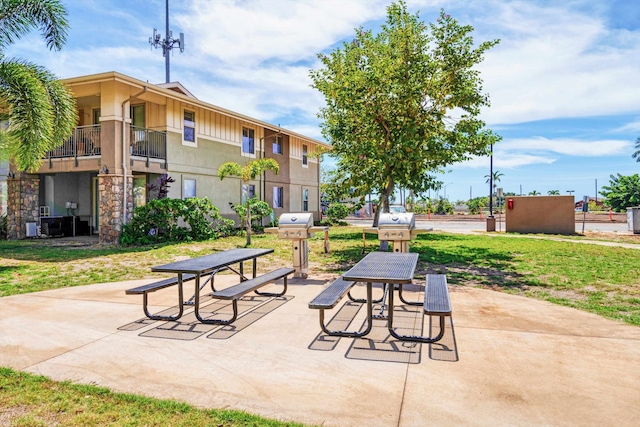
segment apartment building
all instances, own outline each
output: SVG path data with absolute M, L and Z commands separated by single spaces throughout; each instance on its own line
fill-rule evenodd
M 24 238 L 33 234 L 33 222 L 40 228 L 40 232 L 70 234 L 98 233 L 101 244 L 118 243 L 123 224 L 131 220 L 133 209 L 154 197 L 147 185 L 166 173 L 176 181 L 170 184 L 168 196 L 173 198 L 208 197 L 225 217 L 235 218 L 229 203 L 238 203 L 253 195 L 265 201 L 274 209 L 276 217 L 285 212 L 311 212 L 316 220 L 320 220 L 320 159 L 311 155 L 320 147 L 331 148 L 326 143 L 199 100 L 179 83 L 151 84 L 117 72 L 108 72 L 62 80 L 73 93 L 77 103 L 79 122 L 74 134 L 60 147 L 51 151 L 37 172 L 29 174 L 9 169 L 6 182 L 7 194 L 8 232 L 10 238 Z M 275 159 L 281 165 L 278 175 L 269 170 L 253 181 L 244 184 L 240 178 L 228 177 L 221 181 L 217 175 L 219 165 L 231 161 L 241 164 L 264 157 Z

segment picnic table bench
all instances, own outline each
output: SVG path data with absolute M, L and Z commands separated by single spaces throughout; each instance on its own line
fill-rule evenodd
M 389 312 L 389 320 L 390 318 L 389 330 L 390 334 L 396 338 L 402 340 L 425 343 L 431 343 L 439 341 L 443 338 L 445 331 L 445 317 L 452 316 L 452 311 L 447 282 L 445 274 L 427 274 L 425 278 L 424 303 L 411 304 L 414 305 L 423 305 L 424 315 L 435 316 L 439 317 L 439 332 L 435 337 L 427 336 L 420 336 L 404 335 L 398 334 L 392 326 L 393 308 L 393 293 L 390 293 Z
M 182 286 L 179 286 L 178 296 L 179 314 L 172 316 L 166 316 L 155 314 L 151 314 L 148 310 L 148 294 L 165 288 L 179 284 L 180 277 L 176 276 L 176 277 L 169 278 L 130 289 L 129 289 L 124 292 L 128 295 L 137 294 L 143 294 L 143 309 L 146 316 L 153 320 L 176 320 L 182 316 L 183 312 L 183 290 Z M 193 274 L 186 274 L 181 277 L 182 282 L 193 280 L 196 276 Z
M 342 331 L 329 330 L 325 324 L 325 310 L 334 308 L 338 303 L 356 282 L 344 280 L 342 276 L 334 281 L 309 303 L 309 308 L 319 310 L 319 320 L 321 328 L 327 335 L 334 336 L 359 337 L 367 334 L 370 330 L 372 326 L 370 322 L 364 331 L 354 331 L 340 330 Z M 371 300 L 370 290 L 368 288 L 368 296 Z
M 223 300 L 232 300 L 233 314 L 231 318 L 226 320 L 220 319 L 204 319 L 197 314 L 198 320 L 203 323 L 210 324 L 219 324 L 226 325 L 235 321 L 238 313 L 237 302 L 239 298 L 252 291 L 259 295 L 275 297 L 283 296 L 287 290 L 287 276 L 295 272 L 295 268 L 285 268 L 283 267 L 248 280 L 242 281 L 238 284 L 226 288 L 221 290 L 212 292 L 211 297 Z M 257 289 L 275 281 L 283 278 L 283 288 L 282 292 L 275 293 L 259 292 Z

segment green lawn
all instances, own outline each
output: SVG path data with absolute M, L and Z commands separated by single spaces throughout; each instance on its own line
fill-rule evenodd
M 640 327 L 640 250 L 512 236 L 428 233 L 419 235 L 411 245 L 411 251 L 420 253 L 416 278 L 421 279 L 428 273 L 436 272 L 447 273 L 449 285 L 481 287 L 549 301 L 586 311 Z M 0 422 L 8 414 L 12 426 L 74 425 L 82 426 L 105 425 L 252 426 L 291 425 L 263 419 L 235 411 L 200 410 L 181 403 L 113 393 L 101 388 L 56 382 L 6 369 L 0 369 Z M 153 277 L 149 267 L 185 257 L 197 256 L 244 245 L 245 237 L 234 237 L 208 242 L 178 244 L 139 248 L 119 248 L 60 246 L 61 240 L 0 242 L 0 297 L 61 287 Z M 310 240 L 310 274 L 328 272 L 338 275 L 359 260 L 364 252 L 376 250 L 379 242 L 371 234 L 363 245 L 361 229 L 353 227 L 333 227 L 330 233 L 331 254 L 323 253 L 323 241 L 320 235 Z M 276 248 L 267 261 L 260 264 L 265 268 L 270 265 L 291 265 L 291 242 L 279 240 L 275 235 L 264 234 L 253 236 L 253 247 Z M 585 240 L 579 236 L 571 240 Z

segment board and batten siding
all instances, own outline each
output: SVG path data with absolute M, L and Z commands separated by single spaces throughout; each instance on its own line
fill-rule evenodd
M 206 139 L 242 147 L 242 127 L 254 129 L 255 133 L 255 137 L 256 151 L 260 148 L 260 140 L 263 136 L 263 131 L 262 127 L 234 118 L 218 112 L 205 109 L 188 103 L 175 100 L 167 100 L 166 121 L 167 130 L 181 134 L 183 129 L 183 114 L 184 110 L 193 111 L 196 115 L 196 139 Z M 301 145 L 300 147 L 300 157 L 301 155 Z

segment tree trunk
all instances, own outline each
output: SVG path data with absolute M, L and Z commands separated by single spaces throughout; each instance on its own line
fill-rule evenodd
M 251 244 L 251 231 L 252 233 L 251 226 L 251 213 L 250 211 L 251 207 L 249 201 L 247 201 L 246 218 L 246 235 L 247 237 L 246 246 L 250 246 Z
M 385 212 L 389 213 L 389 195 L 393 192 L 394 186 L 393 180 L 389 179 L 388 185 L 384 191 L 381 195 L 380 200 L 382 206 Z M 388 241 L 384 240 L 380 240 L 379 251 L 388 251 Z M 376 217 L 374 221 L 374 227 L 377 227 L 379 222 L 379 214 L 381 209 L 379 208 L 376 213 Z

